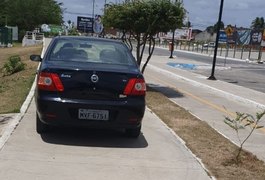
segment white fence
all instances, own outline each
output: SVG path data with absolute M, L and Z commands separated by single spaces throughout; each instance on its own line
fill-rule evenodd
M 44 39 L 44 35 L 43 33 L 33 32 L 27 31 L 26 34 L 23 39 L 22 44 L 23 48 L 25 46 L 30 46 L 38 44 L 42 44 Z

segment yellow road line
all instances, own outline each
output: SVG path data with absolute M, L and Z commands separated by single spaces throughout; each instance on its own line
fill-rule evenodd
M 177 91 L 181 92 L 181 93 L 191 97 L 196 100 L 202 103 L 207 105 L 212 108 L 224 113 L 230 116 L 235 117 L 236 115 L 236 113 L 233 113 L 229 111 L 224 108 L 212 103 L 209 101 L 201 98 L 197 96 L 182 89 L 177 88 L 173 87 L 170 84 L 155 77 L 151 77 L 160 83 L 165 85 Z
M 188 92 L 182 89 L 173 88 L 176 89 L 178 91 L 179 91 L 184 94 L 189 96 L 198 101 L 211 107 L 212 108 L 224 113 L 234 118 L 235 116 L 236 118 L 236 113 L 231 112 L 226 109 L 225 108 L 212 103 L 210 101 L 206 100 L 194 95 L 194 94 Z

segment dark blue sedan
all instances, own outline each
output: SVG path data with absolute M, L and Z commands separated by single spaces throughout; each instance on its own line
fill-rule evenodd
M 145 99 L 146 87 L 144 78 L 140 71 L 136 62 L 129 49 L 123 43 L 119 41 L 100 38 L 78 37 L 68 37 L 61 36 L 53 38 L 42 59 L 40 55 L 31 55 L 31 60 L 42 62 L 38 71 L 37 84 L 35 95 L 36 106 L 37 108 L 36 117 L 37 133 L 43 133 L 48 131 L 50 126 L 57 126 L 103 128 L 118 128 L 124 129 L 126 134 L 131 137 L 138 137 L 141 132 L 141 125 L 145 110 Z

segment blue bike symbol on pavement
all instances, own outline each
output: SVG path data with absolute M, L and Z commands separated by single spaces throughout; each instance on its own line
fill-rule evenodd
M 197 68 L 197 66 L 193 64 L 191 64 L 177 63 L 170 62 L 166 64 L 169 65 L 169 66 L 182 69 L 193 70 Z

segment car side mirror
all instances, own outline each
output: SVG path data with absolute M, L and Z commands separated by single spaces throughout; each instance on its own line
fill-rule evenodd
M 31 55 L 30 58 L 31 61 L 40 62 L 42 61 L 42 59 L 40 55 Z

